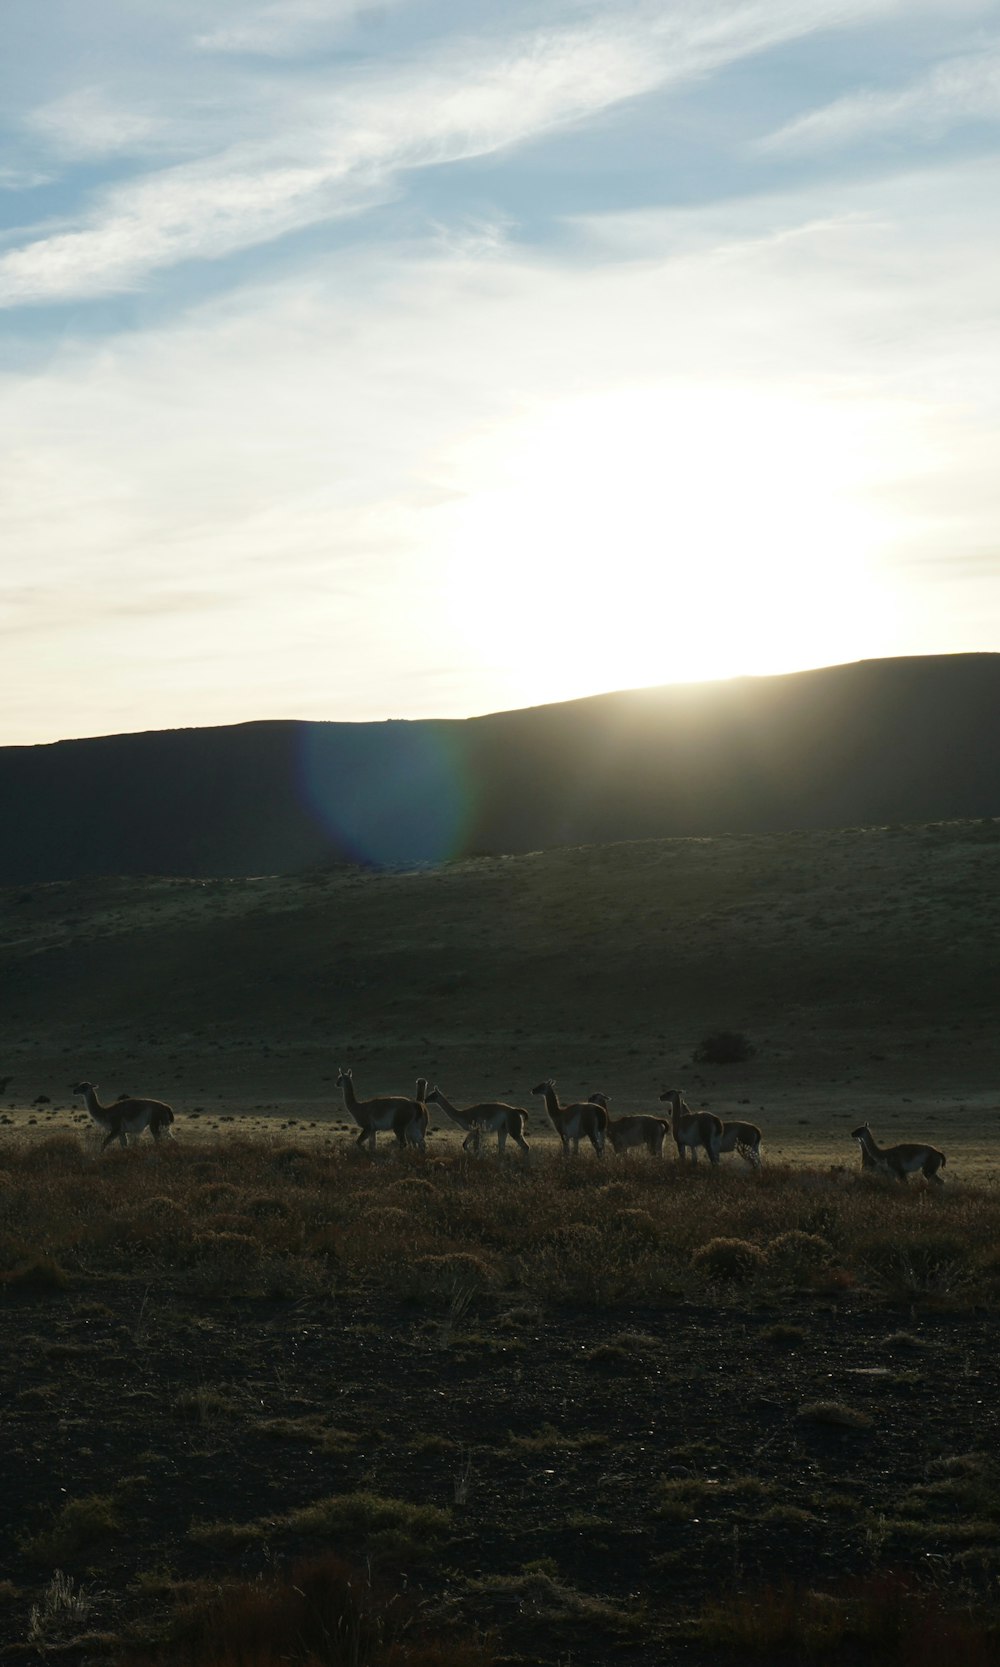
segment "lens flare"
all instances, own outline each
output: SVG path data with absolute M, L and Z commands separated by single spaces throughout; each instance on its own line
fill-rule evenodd
M 440 862 L 461 852 L 473 811 L 460 744 L 452 726 L 444 722 L 431 728 L 387 721 L 375 735 L 369 726 L 344 724 L 308 725 L 302 735 L 299 763 L 301 790 L 308 805 L 344 855 L 374 868 Z

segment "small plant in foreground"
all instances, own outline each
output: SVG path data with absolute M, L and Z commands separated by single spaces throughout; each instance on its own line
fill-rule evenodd
M 87 1619 L 92 1607 L 92 1599 L 84 1586 L 78 1584 L 58 1568 L 45 1588 L 39 1601 L 31 1606 L 29 1615 L 28 1642 L 44 1647 L 74 1631 Z
M 363 1491 L 327 1497 L 293 1512 L 286 1519 L 288 1526 L 299 1532 L 326 1538 L 337 1538 L 378 1562 L 423 1563 L 434 1554 L 434 1548 L 451 1533 L 451 1516 L 447 1510 L 431 1505 L 420 1505 Z
M 438 1636 L 430 1633 L 415 1604 L 331 1554 L 295 1565 L 278 1577 L 231 1584 L 182 1615 L 173 1638 L 155 1658 L 177 1667 L 326 1667 L 488 1667 L 491 1656 L 479 1642 L 458 1635 Z
M 873 1424 L 872 1418 L 866 1413 L 843 1403 L 829 1400 L 820 1400 L 800 1405 L 797 1411 L 797 1417 L 804 1422 L 843 1428 L 857 1431 L 870 1429 Z
M 994 1613 L 977 1615 L 947 1608 L 937 1593 L 915 1589 L 896 1575 L 881 1573 L 838 1593 L 791 1587 L 765 1587 L 752 1593 L 733 1593 L 707 1604 L 698 1629 L 703 1641 L 739 1651 L 740 1656 L 797 1661 L 814 1658 L 838 1661 L 845 1659 L 875 1667 L 931 1667 L 934 1662 L 949 1658 L 965 1667 L 993 1667 L 1000 1642 L 1000 1625 Z
M 27 1538 L 24 1542 L 24 1549 L 36 1561 L 54 1565 L 79 1557 L 96 1543 L 110 1538 L 121 1531 L 122 1525 L 116 1500 L 110 1495 L 90 1495 L 66 1501 L 49 1528 Z
M 807 1333 L 803 1327 L 785 1322 L 777 1322 L 761 1332 L 759 1340 L 770 1344 L 774 1347 L 790 1349 L 795 1348 L 806 1342 L 807 1338 Z
M 759 1512 L 761 1502 L 768 1497 L 768 1486 L 758 1478 L 751 1476 L 726 1477 L 686 1477 L 660 1481 L 657 1491 L 656 1514 L 664 1518 L 681 1521 L 719 1511 L 730 1517 L 742 1506 L 754 1505 Z
M 65 1291 L 72 1283 L 70 1276 L 52 1256 L 41 1255 L 32 1258 L 0 1276 L 0 1287 L 13 1291 L 43 1295 Z

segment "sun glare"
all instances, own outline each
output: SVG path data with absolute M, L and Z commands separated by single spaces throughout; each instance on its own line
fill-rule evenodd
M 853 412 L 741 392 L 631 391 L 554 407 L 541 419 L 466 447 L 457 461 L 457 499 L 444 511 L 451 621 L 475 658 L 505 668 L 513 701 L 547 701 L 615 687 L 777 672 L 859 658 L 885 649 L 888 608 L 872 557 L 887 535 L 864 493 L 869 471 L 864 425 Z

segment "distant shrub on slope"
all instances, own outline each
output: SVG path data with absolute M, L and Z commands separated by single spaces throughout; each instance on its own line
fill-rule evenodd
M 756 1048 L 743 1032 L 717 1031 L 708 1035 L 701 1040 L 694 1051 L 693 1058 L 696 1063 L 719 1064 L 739 1063 L 755 1056 Z

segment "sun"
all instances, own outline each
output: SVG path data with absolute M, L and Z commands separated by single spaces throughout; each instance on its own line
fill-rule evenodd
M 466 444 L 452 460 L 455 494 L 438 529 L 447 553 L 445 605 L 453 627 L 478 663 L 504 668 L 514 703 L 542 702 L 607 689 L 800 669 L 884 652 L 889 603 L 872 557 L 887 534 L 865 493 L 872 463 L 855 412 L 786 397 L 721 389 L 646 389 L 582 398 Z

